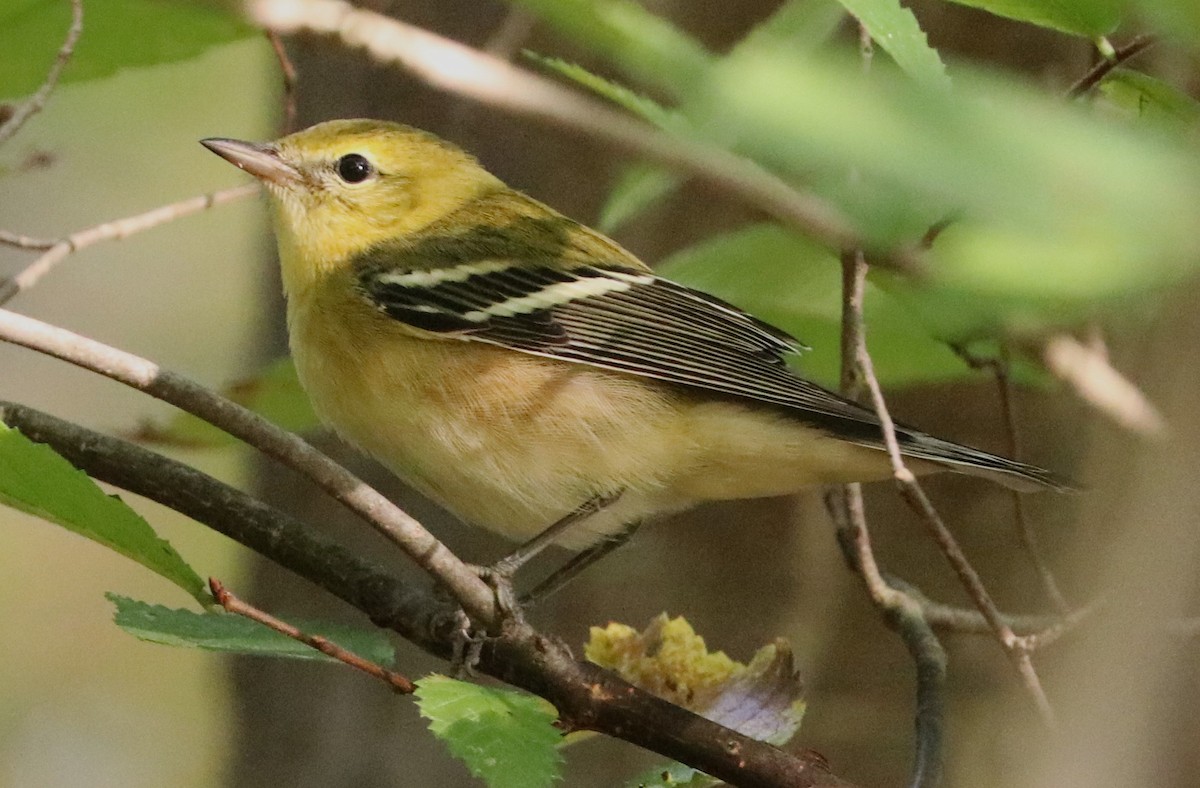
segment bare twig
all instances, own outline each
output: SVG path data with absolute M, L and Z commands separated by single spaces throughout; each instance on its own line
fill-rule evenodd
M 1166 424 L 1159 412 L 1148 400 L 1141 390 L 1112 366 L 1103 350 L 1084 344 L 1066 333 L 1052 336 L 1037 353 L 1048 371 L 1071 386 L 1079 397 L 1120 425 L 1145 437 L 1158 438 L 1165 434 Z
M 209 587 L 215 599 L 228 612 L 245 617 L 287 637 L 293 639 L 387 684 L 398 694 L 412 694 L 416 687 L 406 676 L 388 669 L 341 647 L 323 636 L 309 634 L 238 598 L 215 578 L 209 578 Z
M 834 250 L 863 247 L 866 241 L 837 208 L 815 196 L 799 192 L 789 184 L 750 161 L 715 146 L 661 132 L 602 103 L 500 59 L 403 22 L 335 0 L 249 0 L 250 16 L 264 27 L 285 35 L 303 31 L 336 36 L 348 47 L 365 49 L 376 61 L 403 66 L 435 88 L 462 95 L 505 110 L 534 117 L 587 134 L 642 157 L 714 184 Z M 914 250 L 896 250 L 872 262 L 916 273 L 922 270 L 919 258 Z
M 1137 36 L 1124 46 L 1116 50 L 1111 57 L 1103 58 L 1073 85 L 1068 90 L 1065 95 L 1069 99 L 1077 98 L 1088 92 L 1102 81 L 1110 72 L 1157 42 L 1157 38 L 1152 35 L 1145 34 Z
M 278 61 L 283 81 L 284 132 L 289 133 L 296 130 L 297 108 L 297 73 L 294 63 L 290 58 L 280 37 L 275 31 L 267 29 L 265 33 L 272 47 Z
M 44 276 L 70 254 L 102 241 L 119 240 L 174 220 L 197 213 L 212 207 L 249 196 L 259 191 L 259 184 L 248 184 L 197 196 L 156 208 L 140 214 L 110 221 L 75 232 L 63 239 L 48 242 L 1 231 L 0 241 L 25 248 L 38 249 L 47 248 L 45 253 L 13 277 L 0 280 L 0 307 L 17 295 L 32 287 Z
M 979 576 L 904 462 L 900 452 L 894 425 L 889 413 L 865 343 L 858 347 L 857 360 L 879 419 L 886 448 L 892 463 L 894 478 L 903 498 L 918 514 L 974 603 L 992 628 L 1034 701 L 1043 720 L 1050 727 L 1055 726 L 1055 717 L 1030 658 L 1028 644 L 1016 635 L 1005 621 Z
M 1020 459 L 1021 451 L 1019 429 L 1014 410 L 1007 346 L 1001 348 L 1001 358 L 985 358 L 973 353 L 963 345 L 950 345 L 956 354 L 974 369 L 990 372 L 994 378 L 1005 428 L 1007 455 L 1013 459 Z M 1023 495 L 1013 489 L 1010 493 L 1019 537 L 1024 551 L 1038 575 L 1046 595 L 1055 609 L 1062 615 L 1068 614 L 1071 608 L 1040 548 L 1038 537 L 1028 517 Z
M 945 652 L 925 615 L 924 603 L 915 596 L 898 589 L 883 577 L 873 553 L 860 484 L 854 483 L 828 493 L 824 501 L 838 529 L 839 539 L 855 571 L 859 574 L 874 605 L 888 624 L 899 633 L 915 663 L 917 678 L 916 746 L 910 785 L 917 787 L 937 785 L 941 778 L 946 660 Z M 843 298 L 841 341 L 842 359 L 840 385 L 843 395 L 854 398 L 861 387 L 861 377 L 855 361 L 855 351 L 864 341 L 863 311 L 867 265 L 860 251 L 847 251 L 842 254 Z
M 83 0 L 71 0 L 72 20 L 64 41 L 43 83 L 33 95 L 14 110 L 10 117 L 0 125 L 0 145 L 13 137 L 31 117 L 43 109 L 56 85 L 63 70 L 71 58 L 82 31 L 83 23 Z
M 489 627 L 498 622 L 493 592 L 479 577 L 419 523 L 377 491 L 295 435 L 277 427 L 256 414 L 175 373 L 163 369 L 145 359 L 29 317 L 0 309 L 0 338 L 90 370 L 166 401 L 220 428 L 306 476 L 408 554 L 411 559 L 452 593 L 472 618 Z
M 43 251 L 49 249 L 60 241 L 57 239 L 50 239 L 40 238 L 18 234 L 6 230 L 0 229 L 0 244 L 3 244 L 21 249 Z
M 515 6 L 510 6 L 501 22 L 483 44 L 482 51 L 490 55 L 506 60 L 510 59 L 532 32 L 537 22 L 537 18 L 531 11 Z

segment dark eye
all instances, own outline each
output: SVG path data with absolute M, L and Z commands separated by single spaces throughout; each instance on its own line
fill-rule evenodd
M 341 179 L 348 183 L 359 183 L 367 179 L 374 172 L 371 164 L 364 156 L 354 153 L 342 156 L 336 163 L 336 168 Z

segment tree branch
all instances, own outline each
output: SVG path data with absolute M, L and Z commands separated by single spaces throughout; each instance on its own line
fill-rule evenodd
M 826 495 L 825 504 L 837 527 L 839 540 L 852 567 L 861 578 L 872 602 L 887 624 L 900 635 L 915 664 L 917 681 L 915 751 L 910 783 L 913 787 L 936 786 L 941 780 L 946 662 L 945 651 L 926 618 L 923 602 L 885 580 L 879 569 L 872 547 L 860 483 L 844 485 Z M 860 250 L 842 253 L 843 293 L 841 344 L 842 358 L 840 384 L 843 395 L 854 398 L 861 387 L 861 371 L 855 361 L 857 348 L 864 344 L 863 310 L 867 265 Z
M 1157 42 L 1157 37 L 1150 35 L 1139 35 L 1124 46 L 1116 50 L 1112 56 L 1102 59 L 1073 85 L 1066 91 L 1066 98 L 1073 99 L 1080 97 L 1095 87 L 1112 71 L 1125 62 L 1131 59 Z
M 332 593 L 369 616 L 377 625 L 390 628 L 436 656 L 449 659 L 453 650 L 451 633 L 435 624 L 448 620 L 445 601 L 429 590 L 417 589 L 386 571 L 349 553 L 344 547 L 310 532 L 302 523 L 197 470 L 120 439 L 105 436 L 21 405 L 0 402 L 0 420 L 36 441 L 43 442 L 91 476 L 156 501 L 200 521 Z M 768 788 L 849 785 L 830 774 L 823 760 L 815 754 L 791 755 L 763 742 L 753 740 L 645 692 L 592 663 L 575 660 L 562 642 L 536 633 L 526 625 L 512 625 L 483 645 L 478 666 L 483 672 L 544 697 L 556 706 L 566 729 L 596 731 L 628 741 L 690 765 L 739 786 Z
M 377 491 L 301 439 L 248 410 L 178 374 L 162 369 L 150 361 L 65 330 L 0 308 L 0 339 L 49 355 L 103 375 L 179 407 L 216 426 L 302 474 L 390 540 L 453 594 L 473 620 L 491 628 L 498 620 L 493 591 L 476 574 L 419 523 Z

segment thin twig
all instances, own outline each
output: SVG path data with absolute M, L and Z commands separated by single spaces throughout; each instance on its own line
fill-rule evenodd
M 18 234 L 6 230 L 0 229 L 0 244 L 3 244 L 21 249 L 43 251 L 49 249 L 59 242 L 59 239 L 52 239 L 40 238 Z
M 1111 57 L 1103 58 L 1073 85 L 1068 90 L 1065 95 L 1067 99 L 1075 99 L 1088 92 L 1102 81 L 1110 72 L 1157 42 L 1157 37 L 1149 34 L 1144 34 L 1135 37 L 1128 43 L 1115 51 Z
M 178 407 L 220 428 L 307 477 L 399 547 L 425 571 L 446 587 L 473 619 L 489 627 L 499 622 L 492 591 L 475 573 L 419 523 L 377 491 L 299 437 L 280 428 L 252 412 L 178 374 L 162 369 L 148 360 L 25 316 L 0 308 L 0 338 L 104 375 Z
M 209 587 L 216 601 L 228 612 L 245 617 L 287 637 L 293 639 L 387 684 L 399 694 L 413 694 L 416 686 L 406 676 L 388 669 L 345 649 L 323 636 L 309 634 L 238 598 L 215 578 L 209 578 Z
M 1021 449 L 1018 424 L 1013 403 L 1011 379 L 1009 372 L 1010 365 L 1007 346 L 1002 346 L 1000 358 L 984 358 L 972 352 L 964 345 L 950 345 L 955 353 L 974 369 L 991 373 L 996 383 L 999 402 L 1005 429 L 1007 455 L 1014 460 L 1020 459 Z M 1038 575 L 1045 594 L 1056 611 L 1062 615 L 1067 615 L 1071 608 L 1040 548 L 1039 540 L 1026 511 L 1023 494 L 1011 489 L 1010 494 L 1019 538 L 1027 557 Z
M 1059 334 L 1049 338 L 1041 348 L 1028 348 L 1027 352 L 1040 358 L 1041 362 L 1050 373 L 1068 384 L 1081 399 L 1123 427 L 1148 438 L 1162 438 L 1166 431 L 1166 423 L 1161 415 L 1140 389 L 1112 366 L 1102 345 L 1098 348 L 1084 344 L 1068 334 Z
M 259 190 L 258 184 L 253 183 L 193 197 L 139 214 L 107 222 L 75 232 L 65 238 L 51 242 L 49 247 L 42 246 L 46 241 L 4 232 L 0 240 L 25 248 L 49 248 L 47 252 L 14 276 L 0 281 L 0 307 L 18 294 L 32 287 L 61 261 L 73 253 L 102 241 L 119 240 L 174 220 L 197 213 L 218 205 L 250 196 Z
M 297 108 L 297 90 L 298 80 L 296 68 L 289 56 L 280 36 L 273 30 L 267 29 L 265 33 L 272 47 L 278 62 L 283 80 L 284 132 L 289 133 L 296 130 Z
M 64 41 L 58 52 L 55 60 L 48 72 L 45 81 L 31 97 L 14 110 L 10 117 L 0 125 L 0 145 L 16 134 L 28 120 L 43 109 L 56 85 L 63 70 L 72 56 L 83 29 L 83 0 L 71 0 L 72 20 Z
M 1045 724 L 1049 727 L 1055 727 L 1055 716 L 1032 664 L 1027 643 L 1015 634 L 1005 621 L 979 576 L 904 462 L 897 441 L 894 424 L 890 416 L 865 343 L 858 347 L 857 359 L 879 420 L 886 448 L 892 463 L 894 478 L 902 496 L 912 509 L 917 513 L 976 606 L 988 621 L 1033 700 Z
M 834 250 L 865 247 L 865 239 L 839 209 L 814 195 L 800 192 L 778 177 L 746 159 L 712 145 L 663 133 L 606 105 L 506 61 L 397 20 L 353 6 L 341 0 L 252 0 L 248 5 L 251 16 L 259 25 L 285 35 L 303 31 L 336 36 L 348 47 L 365 49 L 376 61 L 403 66 L 435 88 L 462 95 L 505 110 L 538 118 L 581 132 L 647 159 L 716 185 Z M 872 261 L 877 264 L 917 273 L 923 269 L 917 251 L 900 249 Z
M 854 483 L 842 486 L 826 495 L 826 506 L 837 527 L 839 540 L 853 568 L 861 578 L 874 605 L 889 626 L 899 633 L 914 661 L 917 677 L 915 754 L 910 783 L 915 788 L 937 785 L 941 778 L 943 737 L 946 653 L 926 617 L 923 601 L 897 588 L 883 577 L 873 551 L 860 484 Z M 855 361 L 855 351 L 864 341 L 863 311 L 867 265 L 860 251 L 846 251 L 841 257 L 843 275 L 841 343 L 842 357 L 840 388 L 842 395 L 853 398 L 860 391 L 862 380 Z

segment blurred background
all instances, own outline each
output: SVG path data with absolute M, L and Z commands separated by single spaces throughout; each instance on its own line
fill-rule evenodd
M 1143 388 L 1171 425 L 1170 439 L 1152 444 L 1119 430 L 1058 386 L 1019 387 L 1015 402 L 1025 460 L 1081 478 L 1087 493 L 1026 499 L 1045 553 L 1073 604 L 1107 599 L 1105 610 L 1035 659 L 1063 729 L 1047 736 L 999 647 L 989 637 L 949 637 L 948 785 L 1200 785 L 1200 680 L 1195 639 L 1168 633 L 1163 622 L 1195 611 L 1200 507 L 1200 398 L 1196 385 L 1200 290 L 1185 282 L 1109 337 L 1113 364 Z M 411 702 L 339 667 L 220 657 L 137 642 L 112 626 L 104 591 L 186 607 L 185 594 L 103 549 L 25 515 L 0 513 L 0 755 L 0 786 L 464 786 L 476 783 L 426 732 Z M 712 647 L 743 660 L 777 635 L 791 641 L 807 690 L 808 712 L 797 743 L 825 754 L 837 774 L 863 785 L 902 785 L 911 766 L 914 677 L 911 661 L 842 560 L 818 490 L 803 497 L 711 506 L 643 529 L 633 542 L 534 612 L 535 624 L 581 645 L 590 626 L 613 620 L 640 627 L 661 611 L 686 616 Z M 271 139 L 281 124 L 278 66 L 267 42 L 252 37 L 179 63 L 59 88 L 46 110 L 0 151 L 0 227 L 49 237 L 241 181 L 194 142 L 205 136 Z M 259 202 L 251 199 L 76 255 L 14 308 L 135 352 L 213 386 L 253 373 L 286 349 L 274 250 Z M 299 126 L 334 117 L 377 116 L 425 128 L 465 147 L 505 181 L 581 221 L 593 223 L 625 160 L 589 139 L 452 98 L 325 40 L 299 39 L 287 45 L 299 71 Z M 1092 64 L 1089 42 L 943 3 L 912 3 L 932 45 L 948 59 L 969 58 L 1024 73 L 1051 93 L 1060 92 Z M 1047 611 L 1036 575 L 1020 549 L 1007 492 L 975 481 L 941 476 L 926 487 L 1004 610 Z M 161 404 L 22 350 L 0 344 L 0 395 L 106 431 L 128 433 L 169 413 Z M 353 612 L 201 527 L 145 501 L 132 501 L 193 565 L 271 612 L 355 618 Z M 526 46 L 605 71 L 605 64 L 502 3 L 485 0 L 381 0 L 364 5 L 508 57 Z M 690 184 L 619 229 L 617 240 L 651 263 L 709 236 L 762 218 L 710 187 Z M 977 380 L 889 391 L 896 418 L 964 443 L 1002 452 L 1006 440 L 994 384 L 982 373 Z M 174 451 L 177 456 L 247 488 L 385 561 L 389 548 L 288 472 L 236 451 Z M 965 606 L 967 600 L 920 525 L 887 484 L 866 489 L 878 560 L 935 599 Z M 768 0 L 656 0 L 652 7 L 719 52 L 776 9 Z M 501 541 L 463 528 L 327 437 L 321 445 L 375 482 L 467 559 L 486 563 L 507 548 Z M 622 743 L 595 739 L 571 748 L 564 785 L 600 786 L 662 760 Z M 1143 56 L 1194 92 L 1200 87 L 1198 64 L 1165 47 Z M 446 668 L 402 642 L 397 663 L 410 676 Z M 0 247 L 0 274 L 16 271 L 27 257 Z M 836 35 L 852 41 L 857 30 L 844 23 Z

